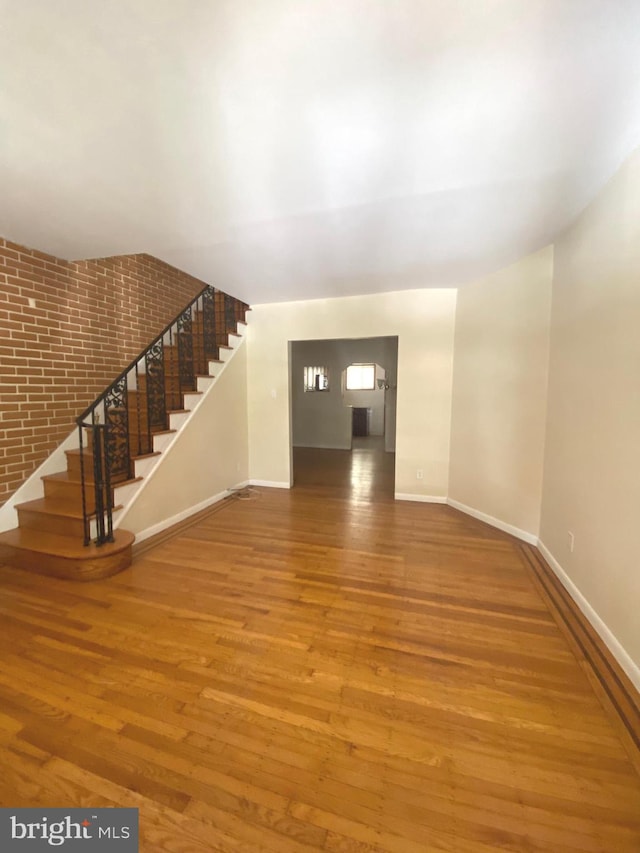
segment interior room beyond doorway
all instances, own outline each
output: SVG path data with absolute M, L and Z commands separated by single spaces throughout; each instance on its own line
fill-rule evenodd
M 292 461 L 294 487 L 313 485 L 344 492 L 356 499 L 393 498 L 395 470 L 396 397 L 398 337 L 380 337 L 361 339 L 345 339 L 291 342 L 290 355 Z M 353 377 L 361 375 L 363 381 L 354 381 Z

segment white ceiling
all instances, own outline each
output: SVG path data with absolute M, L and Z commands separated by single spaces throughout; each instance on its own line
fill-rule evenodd
M 572 220 L 640 141 L 640 2 L 634 0 L 54 0 L 0 0 L 0 234 L 68 259 L 136 252 L 149 252 L 252 303 L 465 283 L 545 245 Z

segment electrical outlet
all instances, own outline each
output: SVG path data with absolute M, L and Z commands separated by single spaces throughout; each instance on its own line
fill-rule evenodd
M 416 472 L 416 479 L 420 480 L 423 479 L 423 470 L 421 469 L 417 469 Z
M 572 554 L 574 550 L 575 538 L 573 532 L 569 531 L 568 532 L 568 544 L 569 550 Z
M 36 308 L 36 302 L 35 298 L 30 297 L 29 299 L 28 297 L 28 307 L 32 308 Z

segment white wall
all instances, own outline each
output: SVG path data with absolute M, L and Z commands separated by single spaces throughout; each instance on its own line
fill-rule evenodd
M 248 479 L 247 385 L 247 342 L 241 344 L 183 431 L 178 436 L 153 474 L 137 501 L 119 522 L 126 529 L 137 534 L 143 533 L 190 510 L 197 511 L 201 506 L 230 487 Z
M 523 532 L 540 535 L 540 547 L 640 689 L 640 576 L 636 533 L 640 508 L 640 149 L 555 245 L 460 291 L 442 290 L 405 291 L 368 296 L 255 306 L 249 329 L 249 466 L 252 478 L 290 484 L 288 350 L 289 340 L 398 334 L 396 493 L 447 497 Z M 456 295 L 459 302 L 453 363 Z M 568 531 L 575 535 L 575 549 L 569 549 Z M 424 481 L 415 481 L 417 468 L 424 469 Z
M 339 449 L 349 449 L 351 445 L 351 411 L 347 410 L 342 397 L 340 379 L 341 363 L 336 341 L 294 341 L 291 348 L 292 441 L 294 446 Z M 303 373 L 305 366 L 323 366 L 327 368 L 329 379 L 329 389 L 325 391 L 304 392 Z
M 549 330 L 553 263 L 553 248 L 549 247 L 458 291 L 456 318 L 449 495 L 452 500 L 525 533 L 535 540 L 539 531 L 548 373 Z
M 348 364 L 362 362 L 384 362 L 384 366 L 394 378 L 397 371 L 397 341 L 392 338 L 366 338 L 362 339 L 311 341 L 294 341 L 291 348 L 292 370 L 292 432 L 293 446 L 348 449 L 351 445 L 351 406 L 358 406 L 371 408 L 370 435 L 383 435 L 385 424 L 385 390 L 361 391 L 347 391 L 343 389 L 342 374 Z M 303 386 L 303 367 L 317 365 L 327 367 L 329 374 L 329 390 L 320 392 L 305 392 Z
M 606 188 L 556 244 L 551 330 L 550 376 L 541 527 L 541 541 L 592 609 L 635 662 L 627 667 L 640 690 L 640 582 L 638 535 L 640 512 L 640 148 L 613 178 Z M 576 536 L 573 554 L 568 547 L 568 530 Z
M 393 292 L 365 296 L 270 304 L 253 306 L 248 329 L 249 364 L 248 381 L 250 479 L 285 484 L 291 483 L 289 401 L 288 341 L 296 340 L 398 336 L 397 424 L 396 437 L 396 492 L 421 497 L 434 496 L 445 498 L 448 487 L 449 447 L 453 350 L 456 292 L 445 288 Z M 416 480 L 416 469 L 424 471 L 423 480 Z

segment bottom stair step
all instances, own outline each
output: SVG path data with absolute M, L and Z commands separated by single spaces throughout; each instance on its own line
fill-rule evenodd
M 83 581 L 95 580 L 113 575 L 127 568 L 132 562 L 132 547 L 135 537 L 132 533 L 119 529 L 114 532 L 114 542 L 98 546 L 91 544 L 85 547 L 81 540 L 63 535 L 22 528 L 16 528 L 0 534 L 0 562 L 29 571 L 54 577 Z

